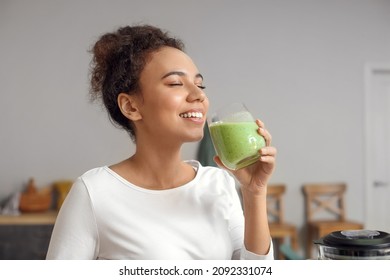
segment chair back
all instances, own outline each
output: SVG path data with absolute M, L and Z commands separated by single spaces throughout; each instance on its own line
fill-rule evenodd
M 269 222 L 280 223 L 284 223 L 284 194 L 286 190 L 286 186 L 283 184 L 270 184 L 267 188 L 267 209 Z
M 344 197 L 347 187 L 345 183 L 313 183 L 311 184 L 305 184 L 303 187 L 303 191 L 305 196 L 306 218 L 308 222 L 320 219 L 334 220 L 339 221 L 345 221 L 345 201 Z

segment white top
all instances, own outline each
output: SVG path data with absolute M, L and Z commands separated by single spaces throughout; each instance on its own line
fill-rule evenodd
M 243 245 L 244 222 L 241 204 L 235 186 L 235 181 L 226 171 L 213 167 L 203 167 L 198 161 L 188 161 L 197 171 L 196 177 L 188 183 L 176 188 L 165 190 L 149 190 L 130 183 L 106 166 L 90 170 L 77 179 L 65 200 L 56 220 L 46 259 L 133 259 L 143 260 L 152 259 L 156 260 L 171 259 L 181 260 L 188 259 L 273 259 L 272 243 L 268 255 L 257 255 L 247 251 Z

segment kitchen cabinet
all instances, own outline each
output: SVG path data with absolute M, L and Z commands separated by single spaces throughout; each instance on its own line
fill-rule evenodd
M 40 260 L 45 259 L 51 235 L 57 214 L 57 211 L 49 211 L 41 213 L 24 213 L 20 215 L 14 216 L 0 215 L 0 259 L 5 260 Z

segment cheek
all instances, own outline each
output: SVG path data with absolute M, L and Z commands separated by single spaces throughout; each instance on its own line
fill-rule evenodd
M 155 99 L 151 102 L 154 102 L 156 107 L 157 106 L 162 111 L 168 111 L 173 112 L 178 110 L 185 100 L 184 96 L 173 92 L 158 92 Z
M 150 118 L 156 121 L 170 120 L 173 118 L 171 117 L 179 114 L 183 104 L 183 97 L 174 93 L 170 92 L 163 92 L 155 92 L 154 96 L 148 96 L 148 98 L 144 100 L 144 113 L 146 118 Z
M 205 101 L 204 99 L 203 103 L 205 110 L 206 114 L 207 113 L 209 108 L 209 100 L 206 95 Z
M 168 99 L 167 97 L 164 101 L 165 106 L 170 109 L 172 110 L 176 110 L 182 106 L 184 100 L 183 96 L 179 95 L 171 94 Z

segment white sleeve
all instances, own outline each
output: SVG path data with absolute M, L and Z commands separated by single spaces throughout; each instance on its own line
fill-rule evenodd
M 273 243 L 271 238 L 270 243 L 270 248 L 267 254 L 265 255 L 259 255 L 251 252 L 246 249 L 244 245 L 242 247 L 240 253 L 240 259 L 243 260 L 274 260 L 274 256 Z
M 94 216 L 91 202 L 88 191 L 83 181 L 80 178 L 75 181 L 60 210 L 53 230 L 46 259 L 78 260 L 87 259 L 96 259 L 98 250 L 98 235 L 96 221 Z

